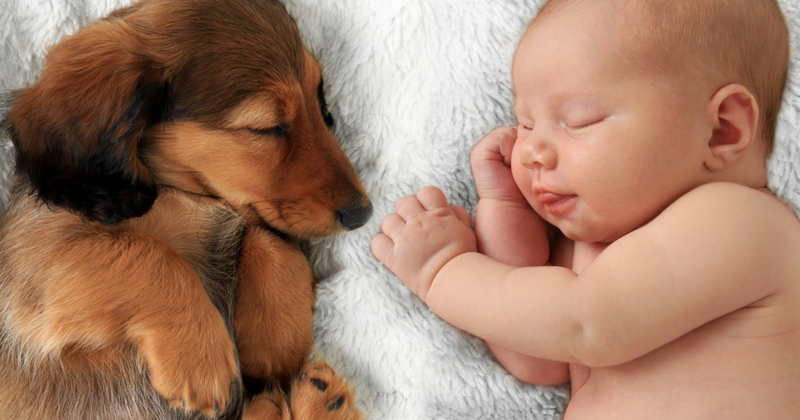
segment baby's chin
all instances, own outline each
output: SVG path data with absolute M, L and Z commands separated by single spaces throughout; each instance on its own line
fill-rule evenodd
M 611 243 L 626 235 L 631 230 L 615 230 L 608 226 L 576 226 L 572 225 L 560 227 L 557 223 L 553 225 L 559 229 L 566 238 L 576 242 L 607 244 Z
M 589 243 L 608 244 L 612 243 L 643 226 L 659 214 L 650 215 L 650 213 L 626 213 L 620 210 L 613 212 L 598 212 L 588 207 L 585 203 L 580 203 L 577 210 L 565 217 L 543 216 L 546 221 L 561 231 L 564 236 L 572 241 Z

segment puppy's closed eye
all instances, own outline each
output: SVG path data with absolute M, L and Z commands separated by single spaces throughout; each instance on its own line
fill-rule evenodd
M 275 126 L 267 128 L 262 129 L 256 128 L 248 128 L 247 130 L 251 133 L 259 136 L 266 137 L 277 137 L 288 138 L 290 131 L 290 127 L 285 124 L 280 124 Z

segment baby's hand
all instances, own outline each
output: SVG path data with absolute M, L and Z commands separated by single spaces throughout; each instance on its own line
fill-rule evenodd
M 471 156 L 471 163 L 478 193 L 481 199 L 496 199 L 501 201 L 518 203 L 527 208 L 527 202 L 513 178 L 511 168 L 511 158 L 513 149 L 517 136 L 517 131 L 515 127 L 500 127 L 491 132 L 474 147 Z
M 396 208 L 397 213 L 388 215 L 382 222 L 382 232 L 373 239 L 371 249 L 376 258 L 389 268 L 409 289 L 424 301 L 435 276 L 444 265 L 457 256 L 467 252 L 475 252 L 477 248 L 475 235 L 472 229 L 470 216 L 463 207 L 449 205 L 443 193 L 436 187 L 425 187 L 415 196 L 405 197 L 398 201 Z
M 517 137 L 517 130 L 513 127 L 501 127 L 492 131 L 474 147 L 471 156 L 472 169 L 480 199 L 476 208 L 474 230 L 477 236 L 479 252 L 503 263 L 516 266 L 542 265 L 549 260 L 549 243 L 546 223 L 535 211 L 520 190 L 513 176 L 511 166 L 512 154 Z

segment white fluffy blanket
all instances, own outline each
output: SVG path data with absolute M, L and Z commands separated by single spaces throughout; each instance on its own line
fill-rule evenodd
M 522 385 L 505 372 L 494 360 L 481 341 L 453 329 L 432 314 L 371 256 L 368 245 L 384 216 L 392 210 L 397 199 L 431 183 L 442 188 L 453 202 L 472 209 L 477 199 L 467 158 L 473 145 L 495 126 L 513 123 L 510 65 L 516 42 L 543 0 L 382 0 L 285 0 L 288 10 L 295 17 L 308 46 L 323 64 L 327 97 L 337 124 L 336 132 L 371 195 L 376 209 L 374 219 L 360 231 L 312 245 L 312 262 L 320 279 L 315 329 L 316 342 L 330 363 L 358 388 L 357 401 L 370 419 L 394 420 L 457 419 L 559 419 L 569 397 L 566 387 L 548 388 Z M 0 93 L 18 88 L 35 80 L 47 47 L 86 23 L 132 0 L 0 0 Z M 778 130 L 776 151 L 769 164 L 770 188 L 796 209 L 800 208 L 800 71 L 797 54 L 800 50 L 800 2 L 781 0 L 792 33 L 793 59 Z M 9 167 L 8 146 L 0 169 Z

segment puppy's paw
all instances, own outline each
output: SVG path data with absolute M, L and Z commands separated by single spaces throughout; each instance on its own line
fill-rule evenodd
M 291 412 L 287 402 L 287 398 L 281 391 L 277 390 L 260 393 L 251 400 L 245 403 L 242 416 L 242 420 L 292 420 Z
M 354 405 L 354 393 L 350 384 L 337 375 L 335 371 L 322 360 L 307 363 L 294 383 L 291 392 L 291 409 L 294 420 L 362 420 L 363 418 L 360 412 Z
M 200 411 L 209 416 L 213 416 L 223 411 L 228 402 L 231 383 L 239 377 L 239 371 L 234 355 L 233 344 L 220 318 L 218 325 L 202 328 L 187 339 L 181 340 L 179 335 L 158 337 L 163 341 L 151 345 L 144 353 L 149 366 L 151 383 L 154 389 L 166 399 L 170 406 L 187 411 Z

